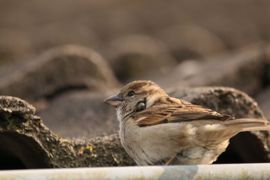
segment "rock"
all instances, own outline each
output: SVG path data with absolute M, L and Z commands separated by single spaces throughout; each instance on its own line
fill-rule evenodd
M 63 137 L 74 138 L 82 138 L 87 139 L 92 138 L 98 136 L 109 135 L 117 132 L 118 128 L 118 122 L 116 119 L 115 110 L 107 105 L 103 102 L 105 98 L 110 96 L 109 94 L 105 93 L 83 91 L 76 92 L 66 93 L 50 101 L 46 108 L 40 111 L 39 114 L 44 120 L 44 122 L 52 131 L 56 132 Z
M 134 162 L 128 156 L 120 144 L 117 134 L 103 137 L 84 139 L 71 140 L 62 138 L 52 132 L 45 126 L 40 118 L 35 113 L 35 109 L 30 105 L 24 101 L 17 98 L 12 97 L 0 96 L 0 157 L 2 169 L 7 168 L 11 169 L 16 168 L 37 168 L 60 167 L 77 167 L 100 166 L 119 166 L 134 165 Z M 185 99 L 195 104 L 199 104 L 213 109 L 219 112 L 232 115 L 238 118 L 244 117 L 265 118 L 255 101 L 245 94 L 234 89 L 228 88 L 191 88 L 189 89 L 177 88 L 169 90 L 169 94 L 176 97 Z M 220 157 L 216 163 L 236 163 L 259 162 L 264 162 L 269 161 L 269 148 L 270 144 L 269 137 L 269 132 L 251 132 L 241 133 L 232 138 L 231 143 L 227 150 Z M 79 126 L 84 124 L 75 124 L 72 126 Z
M 16 169 L 33 168 L 74 167 L 99 166 L 135 165 L 134 163 L 127 155 L 121 146 L 118 137 L 115 135 L 98 138 L 94 138 L 87 141 L 83 140 L 72 140 L 64 139 L 51 132 L 43 123 L 41 119 L 35 113 L 35 108 L 34 108 L 26 102 L 20 99 L 14 97 L 0 96 L 0 151 L 1 169 Z
M 109 67 L 100 55 L 93 51 L 93 50 L 78 46 L 69 45 L 53 49 L 30 61 L 5 67 L 4 65 L 0 70 L 0 93 L 3 95 L 9 95 L 16 96 L 30 100 L 36 100 L 42 98 L 51 98 L 63 92 L 76 89 L 104 90 L 104 89 L 117 87 L 118 83 Z
M 263 85 L 266 87 L 270 85 L 270 46 L 266 46 L 264 47 L 265 51 L 264 58 L 265 58 L 264 71 L 265 75 L 264 73 L 263 81 Z
M 167 44 L 171 52 L 178 61 L 182 61 L 188 59 L 203 59 L 207 60 L 211 56 L 221 53 L 224 53 L 226 50 L 226 48 L 221 38 L 220 38 L 215 34 L 202 27 L 195 25 L 190 24 L 188 25 L 178 25 L 167 28 L 158 33 L 158 37 Z
M 249 94 L 253 95 L 259 91 L 262 87 L 263 83 L 262 79 L 263 79 L 265 72 L 265 52 L 263 48 L 257 47 L 253 47 L 251 48 L 246 48 L 240 51 L 233 54 L 219 57 L 217 57 L 215 61 L 207 62 L 203 63 L 203 62 L 190 61 L 190 63 L 184 63 L 179 65 L 173 70 L 169 73 L 165 75 L 154 78 L 153 79 L 157 82 L 163 87 L 172 87 L 179 86 L 183 87 L 206 86 L 224 86 L 233 87 L 241 90 Z
M 256 99 L 258 103 L 268 119 L 270 119 L 270 110 L 269 112 L 270 106 L 270 89 L 269 87 L 265 89 L 259 93 L 256 97 Z
M 139 79 L 146 76 L 160 74 L 165 75 L 163 74 L 168 73 L 171 68 L 177 64 L 176 60 L 171 57 L 165 47 L 162 43 L 151 38 L 146 36 L 132 35 L 134 36 L 129 36 L 117 39 L 112 42 L 110 48 L 108 55 L 111 59 L 110 63 L 116 75 L 121 81 L 125 82 L 129 80 Z
M 270 81 L 270 47 L 268 47 L 267 49 L 266 47 L 265 60 L 266 60 L 264 68 L 264 73 L 263 81 L 264 89 L 261 91 L 256 95 L 256 99 L 258 102 L 260 106 L 265 113 L 267 118 L 270 119 L 270 110 L 269 112 L 270 104 L 270 87 L 269 89 Z

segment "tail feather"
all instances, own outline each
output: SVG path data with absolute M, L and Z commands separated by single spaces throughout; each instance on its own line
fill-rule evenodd
M 262 127 L 263 126 L 258 127 L 254 127 L 246 128 L 243 129 L 242 132 L 247 131 L 270 131 L 270 125 L 269 125 Z
M 219 143 L 229 139 L 237 134 L 241 132 L 248 131 L 270 131 L 270 124 L 267 120 L 263 119 L 249 118 L 242 118 L 244 119 L 239 119 L 223 121 L 220 125 L 222 126 L 213 126 L 212 128 L 208 128 L 208 126 L 205 126 L 200 129 L 198 134 L 201 139 L 207 142 L 217 142 Z
M 268 121 L 264 119 L 248 118 L 242 118 L 244 119 L 239 119 L 227 121 L 226 120 L 223 124 L 230 127 L 231 128 L 240 131 L 238 132 L 247 131 L 255 131 L 266 130 L 270 131 L 270 125 Z

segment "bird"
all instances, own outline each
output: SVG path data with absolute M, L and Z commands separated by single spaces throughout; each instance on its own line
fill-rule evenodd
M 152 81 L 146 80 L 137 80 L 129 83 L 122 87 L 119 93 L 106 99 L 104 102 L 112 106 L 116 109 L 117 118 L 119 122 L 119 134 L 121 143 L 128 155 L 135 161 L 137 165 L 184 165 L 211 164 L 224 152 L 229 144 L 229 139 L 240 132 L 249 131 L 270 130 L 270 126 L 267 119 L 246 118 L 236 119 L 229 115 L 219 113 L 211 109 L 196 105 L 182 99 L 171 97 L 158 85 Z

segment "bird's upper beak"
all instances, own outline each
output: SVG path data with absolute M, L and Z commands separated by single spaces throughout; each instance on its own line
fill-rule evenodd
M 108 98 L 104 100 L 104 102 L 114 107 L 115 107 L 119 106 L 122 101 L 124 100 L 122 96 L 123 95 L 117 94 L 119 95 L 115 95 Z

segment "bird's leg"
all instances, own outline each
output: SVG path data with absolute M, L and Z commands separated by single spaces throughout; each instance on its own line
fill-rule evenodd
M 177 155 L 176 155 L 172 157 L 165 163 L 166 166 L 169 165 L 176 159 Z

